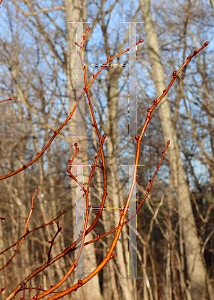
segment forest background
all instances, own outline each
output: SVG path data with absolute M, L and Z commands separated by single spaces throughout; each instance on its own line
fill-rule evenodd
M 142 141 L 137 183 L 137 202 L 142 200 L 168 140 L 170 145 L 147 198 L 137 215 L 137 275 L 145 279 L 120 279 L 128 276 L 128 240 L 129 230 L 136 230 L 125 226 L 115 249 L 116 256 L 91 280 L 76 293 L 68 295 L 66 299 L 102 300 L 117 299 L 131 300 L 214 299 L 214 125 L 213 46 L 214 18 L 213 1 L 166 1 L 103 1 L 98 0 L 18 1 L 9 0 L 1 2 L 0 77 L 0 88 L 1 100 L 12 97 L 13 101 L 0 104 L 0 167 L 2 176 L 20 168 L 34 158 L 44 147 L 69 114 L 76 100 L 76 68 L 79 58 L 76 52 L 76 22 L 82 22 L 84 32 L 90 26 L 90 31 L 85 42 L 84 62 L 87 66 L 87 76 L 90 80 L 108 58 L 117 54 L 129 47 L 130 24 L 125 22 L 136 22 L 136 43 L 141 39 L 146 40 L 137 46 L 137 70 L 134 75 L 137 93 L 128 99 L 130 84 L 129 54 L 125 53 L 112 61 L 113 66 L 105 68 L 90 88 L 90 94 L 95 110 L 96 119 L 101 133 L 107 135 L 104 151 L 107 169 L 107 196 L 105 207 L 115 208 L 103 211 L 100 221 L 86 240 L 91 239 L 118 226 L 119 214 L 117 207 L 123 207 L 129 191 L 129 166 L 133 165 L 136 151 L 135 135 L 140 132 L 146 118 L 147 110 L 166 88 L 171 80 L 173 71 L 177 71 L 189 55 L 202 46 L 207 39 L 210 45 L 193 59 L 178 77 L 167 95 L 155 111 Z M 57 237 L 52 252 L 53 257 L 64 250 L 76 238 L 75 214 L 76 186 L 67 173 L 69 159 L 74 155 L 76 142 L 80 150 L 74 164 L 84 164 L 84 184 L 87 184 L 90 168 L 98 151 L 98 142 L 85 96 L 85 111 L 84 122 L 76 128 L 75 118 L 64 127 L 40 159 L 25 170 L 0 182 L 0 216 L 6 219 L 0 223 L 0 252 L 8 247 L 22 236 L 31 205 L 31 199 L 37 186 L 38 191 L 34 204 L 35 209 L 28 227 L 29 230 L 49 222 L 65 210 L 60 220 L 62 231 Z M 0 287 L 7 287 L 0 297 L 4 300 L 23 279 L 47 260 L 47 248 L 55 233 L 56 227 L 46 226 L 26 238 L 19 252 L 9 265 L 0 272 Z M 58 261 L 32 279 L 29 286 L 47 289 L 61 279 L 73 262 L 75 254 L 71 253 Z M 113 237 L 111 235 L 85 247 L 85 276 L 100 263 L 110 247 Z M 96 169 L 90 190 L 90 205 L 97 207 L 101 204 L 103 183 L 100 171 Z M 0 256 L 0 266 L 4 265 L 14 253 L 14 248 Z M 70 277 L 61 288 L 66 289 L 76 281 Z M 35 296 L 35 290 L 26 290 L 27 297 Z M 90 214 L 90 223 L 96 217 L 94 209 Z M 73 166 L 73 175 L 77 169 Z

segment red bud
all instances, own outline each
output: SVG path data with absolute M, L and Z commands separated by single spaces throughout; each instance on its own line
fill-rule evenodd
M 78 280 L 78 285 L 81 286 L 82 286 L 82 280 Z
M 206 46 L 210 43 L 207 41 L 203 44 Z

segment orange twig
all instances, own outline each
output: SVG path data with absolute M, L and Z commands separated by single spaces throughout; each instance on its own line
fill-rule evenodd
M 136 181 L 136 177 L 139 159 L 140 147 L 141 141 L 147 127 L 152 117 L 152 112 L 167 93 L 178 75 L 195 55 L 208 45 L 207 41 L 199 50 L 195 50 L 192 56 L 189 56 L 177 73 L 173 71 L 173 78 L 167 88 L 159 98 L 154 100 L 152 107 L 147 110 L 147 116 L 139 137 L 137 134 L 135 138 L 137 142 L 137 148 L 135 160 L 135 167 L 130 191 L 124 208 L 120 210 L 121 217 L 118 226 L 102 236 L 98 236 L 94 239 L 84 244 L 85 237 L 95 226 L 101 215 L 107 194 L 107 186 L 105 160 L 103 150 L 103 145 L 106 135 L 101 138 L 96 121 L 91 100 L 88 91 L 88 89 L 95 79 L 105 67 L 109 61 L 126 52 L 136 45 L 143 42 L 142 40 L 111 58 L 109 57 L 103 66 L 92 79 L 89 84 L 87 84 L 86 75 L 86 69 L 83 63 L 82 52 L 84 48 L 84 43 L 90 29 L 88 26 L 86 34 L 83 38 L 83 41 L 80 46 L 77 42 L 75 44 L 81 49 L 78 51 L 83 69 L 85 86 L 84 90 L 75 105 L 71 113 L 59 128 L 55 131 L 53 136 L 49 142 L 39 154 L 30 162 L 19 169 L 7 175 L 0 177 L 1 180 L 14 175 L 25 169 L 37 160 L 45 151 L 50 145 L 59 132 L 71 118 L 85 92 L 86 93 L 92 115 L 93 121 L 92 127 L 95 127 L 99 140 L 99 150 L 95 159 L 89 178 L 87 190 L 84 189 L 83 184 L 78 181 L 71 173 L 71 166 L 79 150 L 76 143 L 73 145 L 76 147 L 76 151 L 73 157 L 69 162 L 70 164 L 68 170 L 69 176 L 77 182 L 83 190 L 86 196 L 86 217 L 84 225 L 84 229 L 79 237 L 71 246 L 66 248 L 63 252 L 51 260 L 50 255 L 53 243 L 57 235 L 62 230 L 59 226 L 57 218 L 54 219 L 58 226 L 58 230 L 53 239 L 49 242 L 51 245 L 48 254 L 48 259 L 47 263 L 37 269 L 27 277 L 17 287 L 10 295 L 7 299 L 11 299 L 21 290 L 27 289 L 26 283 L 37 274 L 60 258 L 77 249 L 79 249 L 77 257 L 69 270 L 59 282 L 46 291 L 42 290 L 40 285 L 38 289 L 44 291 L 42 294 L 33 297 L 31 300 L 40 299 L 51 293 L 57 293 L 57 294 L 48 298 L 52 300 L 58 299 L 82 286 L 97 274 L 105 265 L 110 259 L 114 257 L 113 251 L 115 247 L 122 229 L 124 225 L 128 223 L 134 216 L 130 217 L 126 222 L 125 218 Z M 78 261 L 83 247 L 114 232 L 115 230 L 116 232 L 113 242 L 105 258 L 88 276 L 82 280 L 78 280 L 78 282 L 71 287 L 64 291 L 59 292 L 55 292 L 74 270 L 78 264 Z M 96 166 L 102 169 L 104 182 L 104 187 L 102 201 L 96 217 L 91 226 L 87 229 L 90 208 L 88 196 L 92 177 Z M 162 157 L 151 180 L 145 196 L 139 204 L 136 213 L 137 213 L 148 195 L 155 177 L 158 171 L 170 142 L 169 140 L 166 147 L 162 153 Z M 10 260 L 4 267 L 11 261 L 19 249 L 26 235 L 31 232 L 27 232 L 27 226 L 31 216 L 33 208 L 33 200 L 37 190 L 36 188 L 32 201 L 31 209 L 25 228 L 23 237 L 18 241 L 0 254 L 1 254 L 16 244 L 21 240 L 21 241 L 16 252 Z M 102 162 L 102 166 L 97 165 L 99 155 L 101 155 Z M 49 223 L 38 228 L 40 228 L 53 223 L 53 221 Z M 80 242 L 82 243 L 78 246 L 76 245 Z M 2 102 L 7 101 L 12 99 L 1 101 Z M 2 288 L 1 292 L 6 288 Z
M 0 101 L 0 103 L 2 103 L 8 101 L 13 100 L 13 97 L 10 98 L 5 100 Z M 1 5 L 1 1 L 0 3 Z M 3 1 L 4 0 L 2 0 L 2 1 Z

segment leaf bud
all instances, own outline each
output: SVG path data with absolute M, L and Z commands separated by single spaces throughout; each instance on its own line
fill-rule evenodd
M 81 286 L 82 286 L 82 280 L 78 280 L 78 285 Z

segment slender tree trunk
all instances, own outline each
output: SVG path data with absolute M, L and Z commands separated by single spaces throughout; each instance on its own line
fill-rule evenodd
M 83 80 L 83 72 L 81 68 L 81 74 L 77 72 L 77 59 L 80 60 L 76 53 L 76 47 L 74 43 L 76 40 L 76 23 L 67 23 L 67 76 L 69 103 L 69 112 L 71 112 L 76 102 L 76 99 L 81 95 L 83 90 L 76 89 L 76 73 L 79 77 L 77 81 L 81 86 L 80 80 Z M 75 113 L 69 122 L 70 148 L 71 157 L 73 157 L 75 150 L 74 143 L 78 143 L 79 152 L 75 158 L 74 164 L 78 165 L 88 165 L 88 146 L 87 135 L 82 134 L 82 137 L 78 133 L 78 126 L 76 126 L 78 121 L 76 113 Z M 65 4 L 67 21 L 86 22 L 87 14 L 87 0 L 77 0 L 73 1 L 65 0 Z M 102 300 L 99 283 L 98 276 L 95 276 L 75 294 L 75 299 L 88 300 L 93 299 Z M 84 276 L 86 276 L 96 268 L 96 259 L 94 245 L 94 243 L 84 248 Z M 71 179 L 71 185 L 73 209 L 73 239 L 76 240 L 76 226 L 75 222 L 76 218 L 76 213 L 75 204 L 77 200 L 75 196 L 76 194 L 76 183 Z M 84 181 L 84 188 L 86 188 L 89 176 L 87 166 L 84 166 L 84 179 L 83 176 L 83 169 L 79 168 L 79 175 L 80 181 Z M 72 174 L 76 175 L 76 167 L 71 167 Z M 94 238 L 90 232 L 86 240 Z M 89 213 L 89 223 L 91 219 L 90 216 L 94 213 Z M 81 119 L 84 121 L 84 114 Z M 79 44 L 83 40 L 78 40 Z M 80 100 L 84 102 L 84 97 Z M 80 35 L 82 38 L 82 31 Z M 81 113 L 85 114 L 82 110 Z M 84 124 L 80 124 L 81 127 Z M 79 278 L 74 280 L 77 281 Z
M 179 209 L 179 213 L 182 218 L 182 225 L 183 223 L 182 231 L 185 244 L 186 259 L 187 265 L 187 270 L 191 283 L 191 288 L 192 299 L 195 300 L 201 299 L 203 293 L 206 289 L 206 268 L 204 267 L 202 257 L 200 253 L 200 246 L 198 237 L 189 194 L 187 185 L 185 181 L 182 162 L 178 145 L 176 133 L 171 118 L 171 111 L 167 97 L 166 96 L 159 106 L 159 111 L 165 142 L 170 141 L 170 146 L 167 152 L 169 159 L 171 173 L 174 175 L 174 184 L 177 189 L 177 196 Z M 146 37 L 149 51 L 149 55 L 152 66 L 152 74 L 155 86 L 157 97 L 161 95 L 166 87 L 163 68 L 160 57 L 157 36 L 153 23 L 150 5 L 150 0 L 140 0 L 142 13 L 145 24 Z
M 108 172 L 107 176 L 108 186 L 108 192 L 109 206 L 114 207 L 119 207 L 120 205 L 119 192 L 120 188 L 120 184 L 118 176 L 118 172 L 116 156 L 116 142 L 118 137 L 117 122 L 117 105 L 118 101 L 117 96 L 119 83 L 119 76 L 115 70 L 109 69 L 109 75 L 111 79 L 111 82 L 109 86 L 108 103 L 107 129 L 107 135 L 108 163 L 107 168 Z M 124 259 L 123 250 L 122 235 L 116 245 L 115 251 L 117 255 L 117 261 L 120 273 L 122 277 L 127 277 L 127 270 Z M 128 279 L 121 279 L 121 286 L 123 294 L 124 299 L 129 300 L 133 299 L 129 286 Z M 114 226 L 118 226 L 120 218 L 119 211 L 117 210 L 112 212 L 114 215 Z M 125 226 L 122 230 L 126 230 Z

